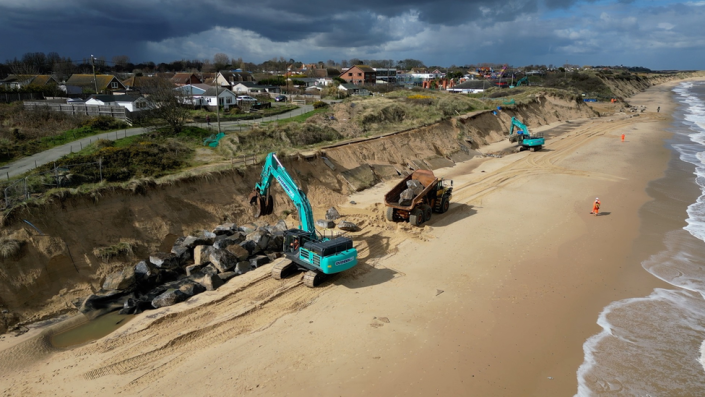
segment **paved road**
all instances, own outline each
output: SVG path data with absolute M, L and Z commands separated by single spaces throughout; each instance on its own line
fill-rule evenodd
M 59 146 L 50 149 L 16 161 L 0 168 L 0 177 L 11 177 L 22 174 L 37 167 L 56 160 L 63 156 L 79 150 L 84 146 L 88 145 L 93 141 L 100 139 L 114 140 L 141 134 L 148 132 L 148 128 L 132 128 L 124 130 L 104 133 L 84 138 Z M 241 129 L 246 126 L 255 123 L 280 120 L 296 116 L 313 111 L 313 105 L 304 105 L 297 109 L 277 115 L 254 120 L 233 121 L 221 122 L 221 129 L 224 131 L 233 131 Z M 211 127 L 215 133 L 217 127 L 217 122 L 211 121 Z M 201 127 L 206 127 L 205 123 L 193 123 L 189 125 L 195 125 Z

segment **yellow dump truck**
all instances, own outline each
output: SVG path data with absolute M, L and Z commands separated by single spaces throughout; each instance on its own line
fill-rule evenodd
M 433 212 L 442 213 L 448 211 L 453 188 L 453 180 L 446 181 L 441 178 L 436 178 L 432 171 L 424 170 L 416 170 L 401 181 L 386 194 L 384 198 L 386 209 L 385 217 L 390 222 L 407 222 L 417 226 L 429 221 Z

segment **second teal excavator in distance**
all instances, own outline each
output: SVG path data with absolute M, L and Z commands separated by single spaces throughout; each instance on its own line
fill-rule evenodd
M 511 142 L 518 142 L 522 149 L 528 149 L 533 152 L 536 151 L 541 150 L 545 142 L 545 140 L 542 133 L 532 135 L 527 126 L 514 117 L 512 117 L 508 140 Z M 516 127 L 517 133 L 513 133 Z
M 299 213 L 300 225 L 298 229 L 289 229 L 284 232 L 284 248 L 285 260 L 277 260 L 272 269 L 272 276 L 276 279 L 281 279 L 298 270 L 305 270 L 304 284 L 309 287 L 314 287 L 320 283 L 326 275 L 337 273 L 350 269 L 357 264 L 357 251 L 353 246 L 352 239 L 345 237 L 328 238 L 320 235 L 316 230 L 311 205 L 306 195 L 296 184 L 274 153 L 269 153 L 265 161 L 259 181 L 249 196 L 249 201 L 253 208 L 255 217 L 271 214 L 273 210 L 273 200 L 269 191 L 272 180 L 276 179 L 288 196 L 294 203 Z

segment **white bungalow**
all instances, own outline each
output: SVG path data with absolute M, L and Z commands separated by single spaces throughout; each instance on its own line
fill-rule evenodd
M 140 111 L 148 108 L 148 102 L 143 96 L 119 95 L 105 95 L 101 94 L 97 95 L 93 94 L 85 102 L 86 105 L 101 106 L 120 106 L 125 108 L 131 112 Z

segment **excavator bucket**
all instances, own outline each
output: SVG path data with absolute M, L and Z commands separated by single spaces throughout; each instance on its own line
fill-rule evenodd
M 252 209 L 252 213 L 255 218 L 262 216 L 268 215 L 273 213 L 273 199 L 271 195 L 264 196 L 255 190 L 253 190 L 248 197 L 248 201 Z

